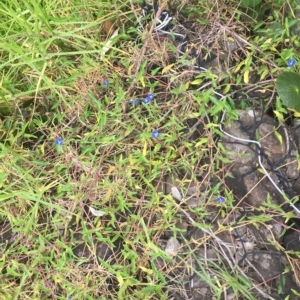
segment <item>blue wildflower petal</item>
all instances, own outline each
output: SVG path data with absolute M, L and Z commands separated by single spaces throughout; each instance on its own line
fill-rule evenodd
M 152 134 L 151 137 L 154 138 L 159 138 L 160 137 L 160 133 L 159 133 L 158 129 L 155 129 Z
M 297 61 L 295 59 L 291 58 L 290 57 L 287 61 L 288 68 L 291 68 L 296 65 Z
M 223 203 L 225 200 L 226 199 L 222 197 L 218 197 L 216 200 L 217 203 Z
M 147 97 L 149 100 L 150 98 L 150 101 L 154 99 L 154 95 L 150 93 L 149 93 Z
M 109 81 L 107 79 L 103 81 L 103 85 L 105 86 L 109 84 Z
M 145 98 L 141 101 L 146 104 L 150 102 L 154 99 L 154 95 L 150 93 L 149 93 L 146 98 Z
M 152 100 L 150 98 L 146 97 L 147 98 L 143 98 L 142 101 L 143 103 L 147 104 Z
M 60 137 L 59 137 L 55 140 L 55 144 L 59 146 L 62 146 L 64 143 L 62 138 Z
M 139 101 L 136 99 L 132 99 L 134 100 L 130 100 L 130 104 L 134 105 L 138 105 Z

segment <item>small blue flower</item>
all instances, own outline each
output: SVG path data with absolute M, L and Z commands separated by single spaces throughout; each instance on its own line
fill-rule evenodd
M 62 146 L 64 143 L 62 138 L 60 137 L 59 137 L 55 140 L 55 144 L 59 146 Z
M 152 134 L 151 137 L 154 138 L 159 138 L 160 137 L 160 133 L 159 133 L 158 129 L 155 129 Z
M 142 102 L 146 104 L 150 102 L 154 99 L 154 95 L 150 93 L 149 93 L 147 97 L 142 100 Z
M 138 105 L 139 101 L 136 99 L 132 99 L 134 100 L 130 100 L 130 104 L 134 105 Z
M 225 200 L 226 199 L 222 197 L 218 197 L 216 200 L 217 203 L 223 203 Z
M 68 296 L 67 299 L 67 300 L 71 300 L 72 298 L 72 296 Z
M 153 100 L 154 99 L 154 95 L 150 93 L 149 93 L 147 97 L 148 99 Z
M 148 104 L 151 100 L 151 98 L 150 100 L 147 96 L 146 98 L 143 98 L 142 101 L 143 103 Z
M 287 61 L 288 68 L 291 68 L 296 65 L 297 61 L 295 59 L 291 58 L 290 57 Z
M 103 85 L 106 86 L 110 83 L 109 82 L 107 79 L 103 81 Z

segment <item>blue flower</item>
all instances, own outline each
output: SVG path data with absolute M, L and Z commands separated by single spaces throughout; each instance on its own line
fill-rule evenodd
M 159 138 L 160 137 L 160 133 L 159 133 L 158 129 L 155 129 L 152 134 L 151 137 L 154 138 Z
M 149 93 L 147 97 L 148 99 L 153 100 L 154 99 L 154 95 L 150 93 Z
M 151 100 L 151 98 L 150 100 L 147 96 L 146 98 L 143 98 L 142 101 L 143 103 L 148 104 Z
M 60 137 L 59 137 L 55 140 L 55 144 L 59 146 L 62 146 L 64 143 L 62 138 Z
M 136 99 L 132 99 L 134 100 L 130 100 L 130 104 L 134 105 L 138 105 L 139 101 Z
M 150 101 L 154 99 L 154 95 L 150 93 L 149 93 L 147 97 L 142 100 L 142 102 L 146 104 L 150 102 L 152 102 Z
M 222 197 L 218 197 L 216 200 L 217 203 L 223 203 L 225 200 L 226 199 Z
M 110 83 L 109 82 L 107 79 L 103 81 L 103 85 L 106 86 Z
M 291 58 L 290 57 L 287 61 L 288 68 L 291 68 L 296 65 L 297 61 L 295 59 Z

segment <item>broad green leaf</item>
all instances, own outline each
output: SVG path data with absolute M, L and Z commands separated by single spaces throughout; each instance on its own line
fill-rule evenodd
M 300 74 L 298 74 L 291 72 L 283 72 L 285 73 L 280 74 L 276 82 L 276 88 L 280 98 L 282 100 L 283 104 L 287 106 L 287 108 L 292 109 L 298 112 L 300 112 Z

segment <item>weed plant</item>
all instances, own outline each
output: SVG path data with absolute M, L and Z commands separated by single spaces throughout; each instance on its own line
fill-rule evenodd
M 44 0 L 1 0 L 0 5 L 0 190 L 0 293 L 1 299 L 168 299 L 169 281 L 167 270 L 176 266 L 176 258 L 167 256 L 161 245 L 161 237 L 172 228 L 180 234 L 175 225 L 182 217 L 178 212 L 178 203 L 170 196 L 158 191 L 159 182 L 164 182 L 166 176 L 180 174 L 179 186 L 201 178 L 200 188 L 207 191 L 208 204 L 221 195 L 226 195 L 226 204 L 219 204 L 222 215 L 237 208 L 231 194 L 224 186 L 224 164 L 230 162 L 222 154 L 223 148 L 217 142 L 220 114 L 227 109 L 227 122 L 237 118 L 236 108 L 242 108 L 246 102 L 235 103 L 230 97 L 237 86 L 246 93 L 251 76 L 255 73 L 260 79 L 254 83 L 266 90 L 271 89 L 275 78 L 290 56 L 298 60 L 299 37 L 292 35 L 289 28 L 295 24 L 292 18 L 284 18 L 283 6 L 291 1 L 266 1 L 271 12 L 267 19 L 256 19 L 235 1 L 213 1 L 169 3 L 172 7 L 178 7 L 193 24 L 214 24 L 211 20 L 217 20 L 222 26 L 217 28 L 225 37 L 236 38 L 234 32 L 249 43 L 236 63 L 219 76 L 206 72 L 199 75 L 182 70 L 191 64 L 184 55 L 176 61 L 168 60 L 168 53 L 176 57 L 176 48 L 167 42 L 159 45 L 151 34 L 151 24 L 140 30 L 140 3 L 130 1 Z M 185 260 L 187 279 L 194 271 L 207 281 L 217 299 L 223 299 L 225 290 L 230 288 L 237 299 L 255 299 L 250 281 L 235 270 L 230 271 L 213 263 L 198 270 Z M 187 124 L 192 118 L 203 125 L 203 134 L 196 140 L 189 139 L 191 131 Z M 206 205 L 192 211 L 199 216 L 195 225 L 198 229 L 211 227 L 200 220 L 206 215 Z M 214 89 L 227 94 L 228 101 L 221 101 L 214 93 Z M 166 264 L 165 273 L 158 270 L 157 263 L 160 259 Z M 88 207 L 104 212 L 104 216 L 94 216 Z M 78 252 L 90 255 L 75 255 L 74 250 L 84 243 L 85 247 Z M 219 183 L 213 189 L 208 183 L 214 177 Z M 178 289 L 183 289 L 187 282 L 179 278 Z M 186 241 L 192 256 L 195 249 Z M 283 26 L 281 31 L 271 30 L 275 26 Z M 99 246 L 104 244 L 108 247 L 99 252 Z M 279 206 L 277 214 L 285 214 Z M 246 31 L 251 27 L 252 34 Z

